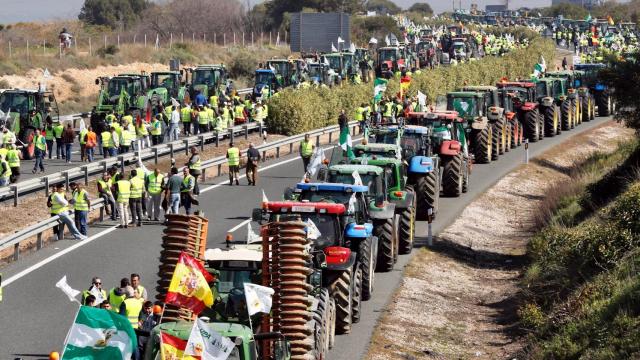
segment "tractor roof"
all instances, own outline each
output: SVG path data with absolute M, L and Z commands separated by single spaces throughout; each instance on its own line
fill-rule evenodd
M 600 63 L 587 63 L 583 64 L 577 64 L 573 67 L 579 70 L 587 70 L 598 69 L 602 69 L 607 67 L 606 64 Z
M 396 151 L 398 148 L 398 146 L 394 144 L 372 143 L 368 143 L 370 144 L 358 144 L 354 146 L 354 149 L 357 149 L 367 151 L 374 151 L 381 152 Z
M 453 91 L 455 92 L 451 92 L 447 93 L 447 96 L 450 97 L 483 97 L 483 93 L 482 92 L 468 91 Z
M 224 69 L 226 65 L 222 64 L 204 64 L 202 65 L 198 65 L 195 69 L 195 70 L 202 69 Z
M 174 75 L 180 75 L 180 72 L 178 71 L 153 71 L 155 72 L 151 72 L 151 75 L 155 74 L 159 74 L 161 75 L 165 74 Z
M 379 175 L 382 173 L 382 169 L 376 166 L 371 165 L 367 165 L 357 164 L 345 164 L 333 165 L 328 169 L 331 171 L 335 171 L 341 174 L 352 174 L 354 171 L 358 171 L 359 174 L 376 173 L 374 174 Z
M 279 202 L 267 202 L 266 205 L 268 210 L 272 212 L 285 213 L 324 213 L 341 215 L 345 213 L 347 208 L 342 204 L 321 203 L 303 202 L 281 201 Z
M 235 260 L 242 261 L 247 261 L 262 262 L 262 246 L 257 244 L 252 245 L 235 245 L 230 248 L 223 248 L 207 249 L 205 252 L 205 261 L 231 261 Z
M 375 127 L 371 128 L 370 131 L 372 133 L 386 133 L 397 132 L 399 131 L 399 127 L 396 125 L 389 125 L 391 126 L 387 126 Z
M 464 120 L 460 117 L 458 112 L 454 110 L 448 110 L 444 111 L 422 112 L 413 112 L 409 113 L 409 118 L 417 118 L 433 120 L 443 120 L 456 121 L 464 122 Z
M 535 82 L 525 81 L 507 81 L 503 82 L 499 82 L 495 85 L 499 88 L 512 87 L 519 87 L 530 88 L 535 86 Z
M 338 183 L 296 183 L 296 189 L 307 191 L 322 191 L 345 192 L 368 192 L 368 186 L 364 185 L 357 185 Z
M 175 322 L 169 322 L 163 323 L 154 328 L 152 332 L 159 336 L 160 331 L 184 340 L 188 340 L 189 337 L 193 328 L 193 322 L 181 321 Z M 211 329 L 226 337 L 240 337 L 247 341 L 251 335 L 251 330 L 247 327 L 241 324 L 233 323 L 212 322 L 207 324 Z
M 256 73 L 272 73 L 273 75 L 274 71 L 270 69 L 258 69 L 257 68 Z
M 379 166 L 386 166 L 390 164 L 395 165 L 402 165 L 402 160 L 396 158 L 384 157 L 379 157 L 375 156 L 373 157 L 367 157 L 367 163 L 368 165 Z M 361 157 L 355 159 L 351 159 L 352 163 L 358 163 L 362 161 Z
M 40 92 L 38 90 L 30 89 L 25 89 L 15 88 L 13 89 L 7 89 L 2 91 L 2 93 L 17 93 L 36 94 Z M 46 91 L 42 93 L 47 93 Z
M 496 86 L 488 85 L 478 85 L 476 86 L 464 86 L 462 89 L 462 90 L 467 91 L 480 91 L 484 92 L 489 91 L 493 91 L 497 89 L 497 87 Z
M 422 126 L 412 125 L 406 125 L 404 128 L 404 133 L 407 134 L 428 134 L 430 129 L 426 127 Z

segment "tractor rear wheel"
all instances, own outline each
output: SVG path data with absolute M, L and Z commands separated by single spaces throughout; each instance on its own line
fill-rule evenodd
M 572 114 L 573 112 L 571 100 L 567 99 L 561 103 L 561 129 L 564 130 L 570 130 L 572 127 Z
M 609 107 L 610 109 L 609 100 L 609 96 L 603 93 L 599 93 L 596 98 L 596 104 L 598 108 L 598 116 L 603 117 L 609 116 Z
M 502 143 L 502 129 L 500 123 L 496 123 L 491 125 L 493 142 L 492 140 L 492 152 L 491 161 L 497 161 L 501 152 Z
M 352 316 L 352 323 L 357 323 L 361 320 L 362 297 L 363 284 L 362 281 L 362 268 L 358 267 L 355 271 L 353 282 L 354 287 L 353 291 L 352 306 L 353 311 Z
M 596 115 L 596 109 L 595 111 L 596 101 L 594 96 L 592 96 L 591 99 L 591 107 L 590 120 L 594 120 Z
M 388 272 L 393 270 L 395 262 L 395 250 L 394 218 L 390 218 L 379 222 L 376 227 L 376 235 L 378 239 L 378 249 L 377 270 L 384 272 Z
M 415 209 L 412 205 L 403 211 L 400 215 L 399 234 L 399 242 L 398 250 L 399 254 L 410 254 L 413 248 L 415 232 Z
M 318 305 L 313 315 L 316 327 L 315 330 L 315 345 L 316 358 L 326 358 L 326 353 L 329 349 L 329 331 L 331 327 L 330 324 L 330 298 L 327 288 L 322 288 L 318 297 Z
M 537 111 L 535 110 L 525 112 L 524 118 L 525 134 L 527 138 L 528 138 L 530 142 L 536 142 L 539 140 L 540 130 L 540 124 Z
M 582 98 L 578 97 L 574 99 L 573 98 L 572 102 L 574 110 L 573 115 L 573 128 L 574 128 L 580 124 L 581 124 L 582 120 L 581 111 L 582 113 L 581 99 Z
M 553 106 L 546 107 L 544 110 L 545 133 L 545 136 L 550 137 L 552 137 L 556 135 L 555 123 L 556 119 L 556 112 L 555 105 L 551 105 Z
M 335 299 L 336 307 L 336 316 L 335 325 L 337 334 L 347 334 L 351 332 L 353 306 L 353 298 L 354 296 L 352 282 L 352 268 L 340 272 L 340 275 L 333 282 L 330 287 L 331 295 Z
M 514 145 L 514 140 L 513 131 L 513 127 L 511 122 L 506 123 L 506 141 L 505 152 L 509 152 Z
M 581 116 L 582 122 L 587 122 L 591 120 L 591 115 L 590 98 L 587 96 L 583 96 L 581 99 L 581 107 L 582 111 L 581 112 Z
M 416 204 L 415 209 L 416 207 L 417 217 L 421 220 L 426 220 L 428 215 L 428 209 L 433 209 L 434 217 L 437 213 L 440 193 L 440 187 L 439 170 L 435 168 L 435 170 L 423 176 L 418 177 L 415 183 Z
M 462 153 L 458 153 L 458 154 L 447 159 L 444 166 L 443 181 L 443 192 L 445 196 L 454 197 L 458 197 L 461 195 L 463 188 L 463 157 Z
M 371 299 L 374 290 L 376 261 L 375 254 L 373 247 L 373 238 L 369 238 L 359 243 L 360 265 L 362 269 L 362 280 L 363 284 L 362 289 L 362 300 L 367 300 Z
M 463 163 L 463 179 L 462 192 L 465 193 L 468 191 L 470 172 L 469 161 L 470 161 L 468 157 L 465 157 Z
M 492 158 L 492 151 L 493 133 L 491 125 L 488 124 L 484 129 L 475 132 L 474 137 L 474 153 L 477 163 L 490 163 Z

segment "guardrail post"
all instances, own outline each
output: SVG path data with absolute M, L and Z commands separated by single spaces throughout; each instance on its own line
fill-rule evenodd
M 65 182 L 65 187 L 66 191 L 69 191 L 69 173 L 68 171 L 64 171 L 63 174 L 64 174 Z
M 103 206 L 104 207 L 100 207 L 99 216 L 99 221 L 102 222 L 104 221 L 104 211 L 105 207 Z
M 216 147 L 219 147 L 219 142 L 220 138 L 219 133 L 216 129 L 215 134 L 215 143 Z
M 293 143 L 290 143 L 289 146 L 289 154 L 292 154 L 293 152 Z
M 245 139 L 248 139 L 248 125 L 244 125 L 244 129 Z
M 356 126 L 353 126 L 352 129 L 352 136 L 355 136 L 356 134 Z
M 152 148 L 152 149 L 154 156 L 154 160 L 155 164 L 158 164 L 158 149 L 155 147 Z
M 173 158 L 174 156 L 174 148 L 173 143 L 169 143 L 168 146 L 169 144 L 170 154 L 170 158 Z
M 89 183 L 88 174 L 88 166 L 83 166 L 82 169 L 84 173 L 84 181 L 86 187 Z
M 260 121 L 258 126 L 259 132 L 259 136 L 262 137 L 263 135 L 262 136 L 263 132 L 263 123 L 261 122 Z
M 42 249 L 44 244 L 43 245 L 42 233 L 38 233 L 37 236 L 37 240 L 36 247 L 37 245 L 37 250 L 41 250 Z
M 189 155 L 189 143 L 188 139 L 184 139 L 183 142 L 185 146 L 185 155 Z
M 203 151 L 204 151 L 204 147 L 205 143 L 204 135 L 200 135 L 199 138 L 200 146 L 200 150 Z
M 329 144 L 332 143 L 332 136 L 333 132 L 330 131 L 328 134 L 328 142 Z
M 278 147 L 280 146 L 276 147 L 276 158 L 279 158 L 280 156 L 280 147 Z
M 101 161 L 103 162 L 100 162 L 103 168 L 103 172 L 107 172 L 107 170 L 108 166 L 106 161 Z
M 15 243 L 17 244 L 14 244 L 14 261 L 18 261 L 19 259 L 19 243 Z
M 125 170 L 124 167 L 125 169 L 124 161 L 124 157 L 119 155 L 118 160 L 120 164 L 120 169 L 123 174 Z
M 217 167 L 217 176 L 220 176 L 221 174 L 221 170 L 222 164 L 218 164 Z
M 63 240 L 64 238 L 64 228 L 63 223 L 59 222 L 59 224 L 57 228 L 56 239 L 59 240 Z
M 316 138 L 316 147 L 319 147 L 320 145 L 320 135 L 317 135 Z
M 229 132 L 230 143 L 233 143 L 234 141 L 234 130 L 235 129 L 231 128 L 230 127 Z
M 207 181 L 206 180 L 206 168 L 202 168 L 201 175 L 201 182 Z
M 266 161 L 266 151 L 264 151 L 263 150 L 262 155 L 263 162 Z
M 44 177 L 45 189 L 45 193 L 47 197 L 50 195 L 49 192 L 50 188 L 49 190 L 49 180 L 48 176 L 46 176 Z

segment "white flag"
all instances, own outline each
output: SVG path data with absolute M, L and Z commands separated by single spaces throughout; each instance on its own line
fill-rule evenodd
M 228 338 L 211 329 L 208 324 L 201 319 L 198 319 L 195 323 L 193 327 L 184 352 L 184 355 L 198 356 L 203 360 L 226 360 L 235 347 L 234 342 Z
M 420 42 L 420 38 L 416 36 L 415 38 L 414 36 L 414 42 L 417 46 Z
M 51 75 L 48 69 L 49 68 L 45 68 L 45 70 L 43 72 L 43 78 L 46 79 L 50 79 L 51 77 Z
M 351 43 L 349 50 L 351 53 L 355 53 L 356 51 L 356 47 L 354 43 Z
M 318 239 L 322 235 L 321 233 L 315 224 L 311 219 L 308 219 L 306 223 L 307 227 L 306 225 L 307 238 L 314 240 Z
M 96 299 L 95 304 L 100 304 L 105 300 L 107 299 L 103 298 L 102 292 L 97 288 L 98 287 L 92 286 L 90 291 L 89 291 L 91 295 L 93 295 Z
M 244 283 L 244 288 L 247 305 L 248 312 L 250 316 L 260 312 L 265 313 L 269 313 L 271 309 L 272 303 L 272 297 L 275 291 L 271 288 L 262 286 L 250 283 Z
M 312 177 L 316 174 L 323 162 L 324 158 L 324 152 L 322 148 L 316 148 L 313 156 L 310 162 L 308 169 L 309 176 Z
M 421 93 L 423 92 L 418 91 L 418 101 L 421 108 L 424 109 L 426 106 L 426 94 Z
M 269 201 L 263 189 L 262 190 L 262 202 L 264 203 L 269 202 Z
M 336 52 L 338 51 L 332 42 L 331 46 L 331 50 L 332 52 Z
M 354 170 L 353 174 L 352 172 L 352 176 L 354 179 L 354 185 L 363 185 L 362 179 L 361 178 L 357 170 Z
M 338 44 L 343 43 L 345 42 L 339 35 L 337 42 Z
M 261 237 L 256 233 L 252 230 L 251 223 L 249 223 L 251 222 L 247 223 L 247 235 L 246 240 L 247 244 L 251 244 L 253 243 L 260 242 L 261 241 Z
M 390 39 L 388 35 L 385 37 L 385 42 L 388 47 L 390 44 Z
M 174 108 L 179 106 L 180 104 L 176 99 L 172 97 L 171 100 L 172 105 Z
M 158 33 L 156 39 L 155 44 L 155 48 L 159 48 L 159 40 L 160 42 L 159 38 L 159 34 Z
M 55 286 L 62 290 L 68 297 L 70 301 L 74 301 L 80 304 L 80 301 L 75 297 L 80 294 L 80 291 L 74 289 L 69 286 L 67 282 L 66 275 L 65 275 L 57 282 Z
M 369 42 L 369 44 L 377 44 L 378 42 L 378 40 L 376 38 L 372 37 Z
M 350 214 L 354 214 L 355 212 L 355 206 L 357 201 L 356 198 L 355 194 L 354 192 L 350 198 L 348 205 L 348 213 Z

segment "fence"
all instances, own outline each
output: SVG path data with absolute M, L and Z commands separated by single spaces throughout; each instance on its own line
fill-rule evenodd
M 14 249 L 13 260 L 18 261 L 20 254 L 20 242 L 37 237 L 36 247 L 39 251 L 44 245 L 43 233 L 59 224 L 59 216 L 54 216 L 19 231 L 1 240 L 0 241 L 0 252 L 12 246 Z M 316 146 L 320 146 L 320 139 L 324 134 L 329 136 L 329 143 L 332 142 L 334 133 L 339 133 L 340 129 L 335 125 L 293 136 L 259 146 L 255 148 L 263 153 L 263 161 L 267 151 L 276 149 L 276 158 L 280 156 L 280 148 L 288 146 L 290 151 L 293 152 L 294 145 L 303 140 L 306 134 L 316 139 Z M 227 162 L 226 157 L 222 156 L 202 162 L 203 178 L 207 168 L 217 168 L 218 174 L 220 174 L 222 165 Z M 104 200 L 98 199 L 91 203 L 90 211 L 100 210 L 99 221 L 104 221 Z M 358 126 L 358 122 L 351 122 L 349 126 L 354 135 Z M 246 150 L 242 150 L 242 155 L 246 154 Z M 61 234 L 58 234 L 58 239 L 60 239 Z

